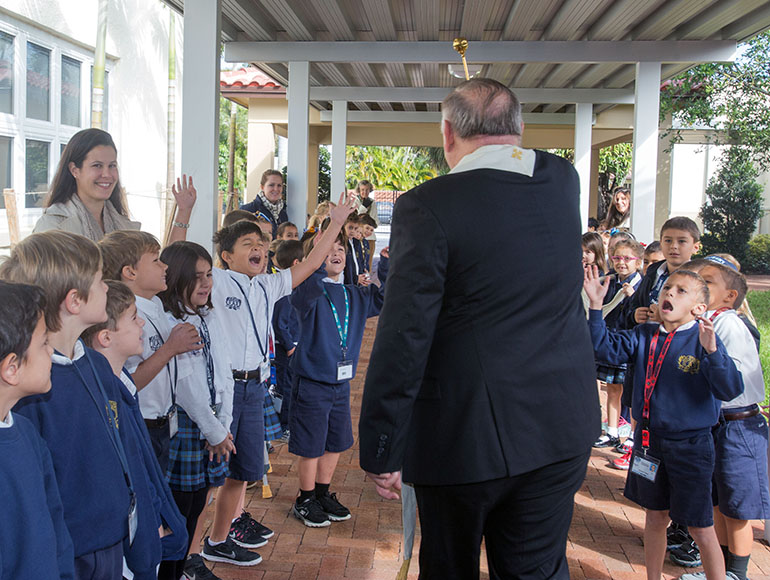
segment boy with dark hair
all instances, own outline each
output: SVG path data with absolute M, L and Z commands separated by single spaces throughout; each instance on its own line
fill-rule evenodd
M 273 318 L 273 329 L 275 337 L 275 353 L 276 387 L 282 398 L 282 403 L 280 413 L 280 423 L 284 434 L 282 439 L 287 442 L 289 438 L 289 419 L 290 415 L 292 374 L 290 367 L 290 361 L 295 351 L 299 337 L 299 321 L 295 310 L 290 301 L 290 296 L 285 296 L 276 302 Z M 290 268 L 304 259 L 303 244 L 297 240 L 287 240 L 280 243 L 276 252 L 276 260 L 278 267 L 282 270 Z
M 131 356 L 125 363 L 139 392 L 139 404 L 161 469 L 165 474 L 168 464 L 170 439 L 176 434 L 178 425 L 175 408 L 177 383 L 190 373 L 189 365 L 179 365 L 177 356 L 190 351 L 202 349 L 199 335 L 191 323 L 172 326 L 165 314 L 162 303 L 157 294 L 166 289 L 165 274 L 167 267 L 159 258 L 160 244 L 151 234 L 139 231 L 115 231 L 106 236 L 98 243 L 105 263 L 105 278 L 123 282 L 135 294 L 138 313 L 146 321 L 142 335 L 144 348 L 140 355 Z
M 343 193 L 338 204 L 331 212 L 331 224 L 326 234 L 316 239 L 315 248 L 304 261 L 275 274 L 262 274 L 267 260 L 267 245 L 258 224 L 243 221 L 218 231 L 213 238 L 224 269 L 213 268 L 212 302 L 231 334 L 233 376 L 235 380 L 231 429 L 238 452 L 230 459 L 228 476 L 218 494 L 211 536 L 205 539 L 202 555 L 207 560 L 246 566 L 257 564 L 262 559 L 258 554 L 245 550 L 244 546 L 255 545 L 272 536 L 273 532 L 252 518 L 245 510 L 236 518 L 243 506 L 246 482 L 262 480 L 264 468 L 264 418 L 263 411 L 268 381 L 270 377 L 269 354 L 270 330 L 275 303 L 312 274 L 323 262 L 334 240 L 352 209 L 354 198 Z
M 291 366 L 293 373 L 289 451 L 299 457 L 299 495 L 293 507 L 293 514 L 308 527 L 326 527 L 333 521 L 342 521 L 351 518 L 350 510 L 340 503 L 329 489 L 340 454 L 352 446 L 353 439 L 350 406 L 350 381 L 354 378 L 367 318 L 378 315 L 382 306 L 388 263 L 388 249 L 383 250 L 378 272 L 382 286 L 363 287 L 343 284 L 346 256 L 346 238 L 340 233 L 323 265 L 292 293 L 291 301 L 300 318 L 300 339 Z
M 743 394 L 722 403 L 718 424 L 712 430 L 715 445 L 714 496 L 714 515 L 716 531 L 730 577 L 745 580 L 754 539 L 750 520 L 770 518 L 770 493 L 768 489 L 768 428 L 759 408 L 765 397 L 764 382 L 760 360 L 750 331 L 734 309 L 742 304 L 747 291 L 747 281 L 731 262 L 720 256 L 713 255 L 689 263 L 684 266 L 700 273 L 709 288 L 711 298 L 706 316 L 713 322 L 715 331 L 741 374 L 745 387 Z M 705 573 L 699 572 L 682 576 L 683 580 L 697 580 L 705 578 Z
M 644 250 L 642 266 L 642 275 L 646 274 L 649 266 L 655 262 L 659 262 L 665 258 L 661 250 L 660 242 L 656 240 L 647 245 Z
M 223 220 L 222 227 L 228 227 L 239 221 L 245 220 L 257 223 L 257 216 L 253 213 L 245 210 L 237 209 L 229 212 L 224 216 Z
M 51 456 L 44 441 L 25 417 L 11 412 L 11 408 L 22 398 L 48 392 L 51 387 L 51 357 L 53 350 L 49 344 L 44 315 L 46 299 L 42 290 L 34 285 L 0 283 L 0 497 L 6 498 L 3 511 L 3 524 L 0 528 L 0 578 L 59 578 L 69 580 L 74 578 L 74 560 L 72 540 L 65 524 L 62 505 Z
M 710 428 L 719 421 L 719 400 L 730 400 L 743 392 L 743 381 L 720 339 L 715 335 L 713 322 L 703 316 L 710 300 L 708 286 L 698 274 L 680 269 L 667 277 L 658 293 L 660 324 L 642 324 L 629 331 L 609 331 L 601 317 L 601 309 L 608 285 L 600 281 L 596 268 L 586 268 L 584 287 L 590 301 L 589 326 L 596 356 L 613 364 L 634 362 L 633 416 L 637 423 L 637 437 L 624 494 L 647 511 L 644 538 L 645 560 L 648 578 L 660 578 L 666 550 L 666 527 L 671 520 L 688 527 L 701 549 L 704 568 L 710 580 L 725 579 L 724 562 L 713 524 L 711 501 L 711 480 L 714 468 L 714 448 Z
M 368 268 L 368 261 L 365 261 L 364 248 L 362 241 L 362 234 L 361 229 L 360 216 L 355 214 L 351 214 L 345 224 L 344 232 L 347 240 L 344 279 L 344 284 L 352 284 L 366 286 L 370 285 L 370 278 Z
M 42 288 L 46 296 L 45 317 L 49 333 L 49 342 L 54 349 L 51 371 L 51 389 L 47 394 L 27 397 L 16 405 L 13 412 L 30 420 L 49 447 L 64 511 L 64 518 L 73 542 L 76 578 L 117 578 L 121 576 L 125 540 L 129 539 L 131 527 L 136 524 L 136 497 L 120 431 L 121 394 L 108 379 L 110 374 L 103 357 L 84 348 L 78 337 L 88 327 L 105 321 L 106 287 L 102 281 L 101 258 L 96 244 L 81 236 L 61 231 L 49 231 L 27 237 L 13 248 L 10 258 L 0 265 L 0 278 L 12 282 L 32 283 Z

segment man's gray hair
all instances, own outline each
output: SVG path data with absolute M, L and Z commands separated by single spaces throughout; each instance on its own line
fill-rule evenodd
M 447 120 L 460 138 L 467 138 L 485 135 L 522 135 L 522 121 L 520 101 L 509 88 L 495 80 L 484 78 L 466 80 L 442 101 L 442 117 Z

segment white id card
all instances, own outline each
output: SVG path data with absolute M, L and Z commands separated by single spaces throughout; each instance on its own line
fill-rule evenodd
M 131 545 L 134 541 L 138 525 L 138 516 L 137 509 L 136 498 L 135 494 L 131 493 L 130 500 L 130 506 L 128 515 L 129 533 L 129 545 Z
M 177 434 L 178 430 L 178 419 L 176 407 L 169 412 L 168 416 L 169 430 L 170 434 L 170 438 L 173 438 Z
M 636 474 L 652 482 L 655 481 L 659 468 L 660 460 L 657 459 L 648 455 L 638 453 L 640 454 L 634 454 L 631 466 L 631 472 Z
M 347 380 L 352 379 L 353 375 L 353 361 L 346 360 L 337 363 L 337 380 Z

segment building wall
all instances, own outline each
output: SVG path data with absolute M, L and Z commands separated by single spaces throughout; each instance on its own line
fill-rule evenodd
M 47 182 L 54 176 L 62 147 L 77 130 L 90 126 L 90 84 L 97 25 L 98 0 L 4 0 L 0 12 L 0 30 L 19 37 L 15 68 L 15 89 L 21 108 L 12 116 L 0 114 L 0 136 L 8 135 L 14 123 L 13 188 L 18 192 L 25 192 L 24 140 L 31 138 L 43 139 L 51 142 Z M 106 128 L 116 141 L 121 182 L 126 190 L 131 217 L 142 222 L 144 230 L 159 236 L 163 230 L 161 197 L 165 194 L 167 167 L 167 124 L 169 9 L 158 0 L 110 0 L 107 24 L 108 117 Z M 50 123 L 30 122 L 23 114 L 26 82 L 25 40 L 32 41 L 52 50 L 51 82 L 52 118 Z M 62 126 L 59 122 L 59 98 L 61 54 L 68 55 L 81 61 L 81 127 Z M 176 144 L 181 143 L 182 17 L 176 16 Z M 23 235 L 29 232 L 42 211 L 38 208 L 24 208 L 19 198 L 20 218 Z M 0 245 L 7 244 L 5 216 L 0 214 Z M 180 167 L 181 153 L 177 144 L 176 167 Z

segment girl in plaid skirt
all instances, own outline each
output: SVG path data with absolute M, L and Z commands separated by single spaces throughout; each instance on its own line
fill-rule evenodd
M 191 556 L 185 561 L 164 562 L 159 573 L 159 580 L 180 578 L 181 573 L 204 565 L 199 553 L 201 539 L 196 530 L 199 517 L 206 505 L 211 488 L 221 486 L 227 473 L 227 464 L 230 455 L 235 449 L 229 429 L 232 418 L 233 380 L 227 354 L 227 334 L 218 322 L 210 300 L 212 285 L 212 260 L 210 254 L 200 245 L 190 242 L 176 242 L 163 249 L 161 260 L 168 265 L 167 275 L 167 290 L 159 294 L 171 324 L 192 323 L 201 337 L 202 349 L 180 356 L 179 365 L 186 364 L 193 368 L 188 378 L 179 381 L 177 395 L 178 433 L 171 441 L 167 478 L 178 507 L 187 520 Z

